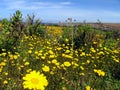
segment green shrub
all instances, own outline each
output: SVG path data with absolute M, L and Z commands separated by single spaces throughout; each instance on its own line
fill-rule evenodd
M 26 34 L 31 36 L 34 35 L 40 35 L 42 37 L 46 36 L 45 35 L 45 29 L 40 26 L 42 25 L 39 19 L 36 19 L 35 21 L 35 15 L 29 16 L 31 15 L 27 15 L 27 19 L 25 23 L 25 32 Z

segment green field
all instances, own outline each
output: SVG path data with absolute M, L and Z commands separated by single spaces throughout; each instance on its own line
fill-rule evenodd
M 22 15 L 20 11 L 16 11 L 16 12 L 9 20 L 5 19 L 1 20 L 0 29 L 1 33 L 0 34 L 0 90 L 120 90 L 120 30 L 116 30 L 104 31 L 97 29 L 93 28 L 86 24 L 81 25 L 77 25 L 72 22 L 70 26 L 57 26 L 53 25 L 47 26 L 34 19 L 34 15 L 27 18 L 25 22 L 23 22 Z

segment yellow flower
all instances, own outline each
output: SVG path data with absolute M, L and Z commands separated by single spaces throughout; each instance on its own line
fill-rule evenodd
M 28 53 L 31 54 L 33 52 L 30 50 L 28 50 Z
M 53 54 L 55 53 L 51 50 L 47 51 L 50 53 L 48 54 Z
M 6 49 L 2 49 L 2 51 L 6 51 Z
M 79 66 L 76 62 L 72 62 L 72 65 L 74 65 L 73 68 L 75 68 Z
M 26 74 L 25 78 L 24 76 L 23 78 L 24 82 L 23 80 L 23 85 L 24 89 L 28 89 L 26 88 L 31 89 L 38 90 L 36 89 L 45 90 L 45 88 L 48 84 L 48 82 L 46 78 L 47 77 L 42 74 L 40 74 L 40 72 L 33 71 L 31 72 L 29 73 L 31 74 Z
M 55 73 L 52 71 L 49 73 L 52 75 Z
M 38 51 L 35 51 L 35 54 L 38 54 Z
M 6 77 L 8 74 L 6 71 L 5 73 Z
M 83 52 L 79 55 L 81 56 L 85 56 L 85 52 Z
M 86 87 L 86 90 L 92 90 L 92 89 L 88 84 Z
M 90 60 L 87 60 L 88 65 L 90 62 Z
M 62 90 L 67 90 L 66 87 L 62 87 Z
M 96 52 L 94 48 L 92 47 L 90 48 L 91 52 L 95 53 Z
M 65 63 L 64 61 L 64 66 L 68 67 L 71 66 L 71 63 L 66 61 Z
M 62 56 L 66 58 L 72 59 L 74 58 L 70 55 L 62 54 Z
M 25 62 L 24 64 L 25 66 L 29 65 L 29 62 Z
M 6 80 L 5 79 L 3 83 L 6 84 L 9 82 Z
M 0 69 L 0 72 L 2 72 L 2 66 Z
M 19 57 L 16 55 L 14 55 L 13 58 L 16 59 Z
M 45 56 L 41 56 L 41 59 L 45 59 Z
M 66 38 L 65 41 L 68 42 L 70 40 Z
M 104 55 L 104 53 L 105 52 L 101 51 L 97 54 L 100 55 Z
M 86 75 L 84 73 L 80 73 L 81 77 L 82 76 Z
M 55 55 L 50 55 L 49 58 L 55 58 Z
M 94 69 L 94 72 L 98 74 L 100 76 L 105 76 L 105 72 L 101 70 Z
M 66 50 L 65 53 L 70 53 L 70 50 Z
M 30 43 L 27 45 L 32 46 L 34 45 Z
M 5 53 L 2 53 L 2 56 L 6 56 L 7 53 L 3 52 Z
M 13 57 L 14 58 L 12 54 L 9 55 L 11 61 L 12 59 L 13 61 Z
M 84 70 L 84 67 L 82 66 L 79 67 L 81 68 L 79 69 Z
M 25 72 L 30 72 L 32 70 L 30 69 L 29 69 Z
M 97 44 L 96 40 L 95 42 L 94 40 L 93 44 Z
M 51 71 L 50 70 L 49 66 L 47 66 L 45 65 L 42 69 L 43 71 L 47 72 Z
M 57 61 L 58 60 L 54 59 L 53 58 L 52 63 L 56 64 L 54 63 L 57 63 Z
M 59 47 L 57 49 L 58 51 L 62 49 L 63 48 Z
M 0 65 L 1 66 L 5 66 L 7 64 L 5 62 L 1 62 Z

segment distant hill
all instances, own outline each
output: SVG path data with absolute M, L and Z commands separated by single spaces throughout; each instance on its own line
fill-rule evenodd
M 120 23 L 73 23 L 76 25 L 85 25 L 85 24 L 89 25 L 94 28 L 96 29 L 107 30 L 120 30 Z M 70 26 L 72 24 L 66 23 L 59 23 L 60 26 Z
M 87 23 L 94 28 L 96 28 L 104 30 L 120 30 L 120 23 Z

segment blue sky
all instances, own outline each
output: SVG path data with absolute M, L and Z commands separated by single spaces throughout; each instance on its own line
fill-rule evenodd
M 86 20 L 88 22 L 97 22 L 97 18 L 98 19 L 102 22 L 120 22 L 120 0 L 1 0 L 0 3 L 0 19 L 4 18 L 8 18 L 17 10 L 23 11 L 22 12 L 24 19 L 27 15 L 28 14 L 32 15 L 33 13 L 35 14 L 38 19 L 39 17 L 42 21 L 53 22 L 64 21 L 68 18 L 72 18 L 77 20 L 78 21 L 83 22 L 81 21 Z

